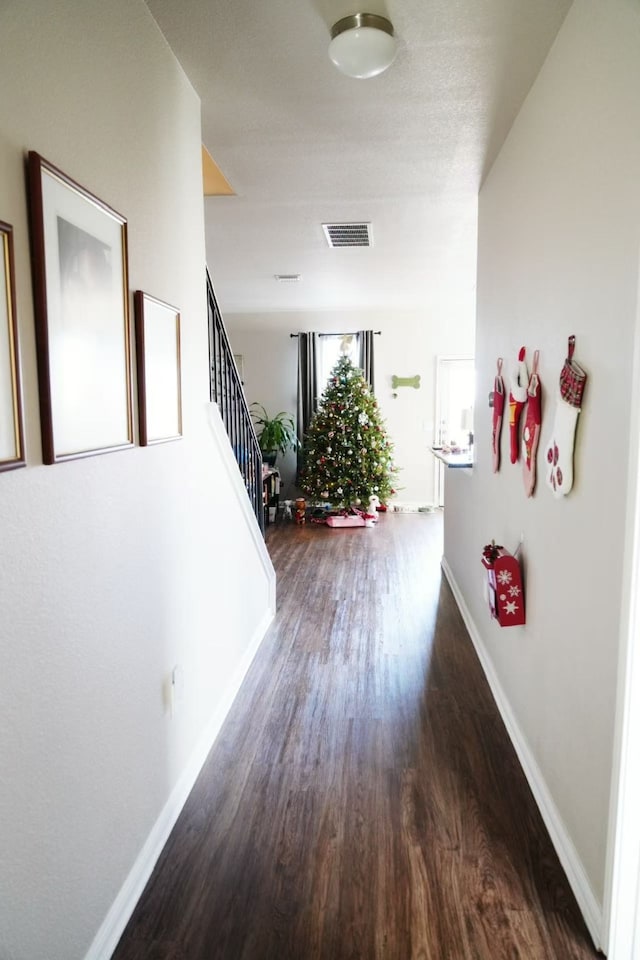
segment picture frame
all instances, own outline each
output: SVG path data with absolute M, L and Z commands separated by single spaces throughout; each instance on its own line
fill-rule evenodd
M 18 332 L 16 308 L 13 233 L 12 225 L 0 220 L 0 247 L 2 259 L 2 267 L 0 271 L 0 472 L 11 470 L 25 466 L 24 437 Z
M 30 151 L 27 162 L 30 210 L 32 266 L 43 459 L 48 464 L 124 449 L 134 445 L 127 247 L 127 220 L 36 152 Z
M 144 446 L 181 439 L 182 433 L 180 315 L 178 308 L 139 290 L 134 293 L 139 424 L 140 445 Z

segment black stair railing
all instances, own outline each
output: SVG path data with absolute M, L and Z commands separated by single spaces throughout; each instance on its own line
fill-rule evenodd
M 206 275 L 209 335 L 210 377 L 210 399 L 217 404 L 234 452 L 251 504 L 261 529 L 264 533 L 264 516 L 262 474 L 262 457 L 238 372 L 212 285 L 208 269 Z

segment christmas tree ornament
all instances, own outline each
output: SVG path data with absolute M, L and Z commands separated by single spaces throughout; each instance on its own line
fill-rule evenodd
M 503 359 L 500 357 L 497 361 L 497 373 L 494 380 L 494 389 L 490 397 L 492 401 L 493 412 L 492 436 L 491 441 L 492 451 L 493 473 L 498 472 L 500 464 L 500 440 L 504 408 L 504 385 L 502 374 Z
M 509 411 L 510 457 L 512 465 L 517 462 L 519 454 L 519 422 L 527 397 L 527 390 L 529 377 L 525 360 L 526 347 L 522 346 L 519 352 L 517 364 L 510 376 Z
M 572 489 L 574 476 L 573 462 L 576 428 L 587 378 L 587 374 L 573 358 L 576 339 L 572 334 L 568 339 L 568 354 L 560 374 L 554 421 L 550 437 L 545 449 L 545 479 L 548 487 L 556 498 L 566 496 Z
M 535 350 L 534 355 L 533 366 L 527 390 L 527 401 L 522 439 L 523 480 L 527 498 L 533 495 L 536 482 L 536 457 L 539 441 L 541 422 L 541 395 L 542 389 L 538 374 L 539 351 Z

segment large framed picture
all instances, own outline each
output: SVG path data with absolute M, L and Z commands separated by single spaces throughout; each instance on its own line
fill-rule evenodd
M 46 464 L 122 449 L 134 444 L 132 403 L 131 352 L 127 259 L 127 220 L 36 153 L 30 151 L 28 159 L 33 275 L 43 458 Z
M 0 472 L 25 466 L 24 445 L 17 320 L 16 316 L 13 243 L 13 234 L 11 225 L 0 221 L 0 238 L 2 261 L 0 269 Z
M 136 291 L 134 296 L 136 323 L 136 347 L 140 444 L 145 445 L 179 439 L 182 435 L 181 370 L 180 345 L 180 315 L 178 309 L 141 291 Z

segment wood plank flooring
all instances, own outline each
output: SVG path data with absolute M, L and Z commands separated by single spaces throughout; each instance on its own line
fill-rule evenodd
M 280 523 L 268 529 L 268 544 L 278 575 L 278 613 L 114 956 L 114 960 L 582 960 L 597 957 L 516 758 L 449 589 L 441 577 L 442 527 L 440 515 L 386 514 L 375 529 L 336 529 Z

